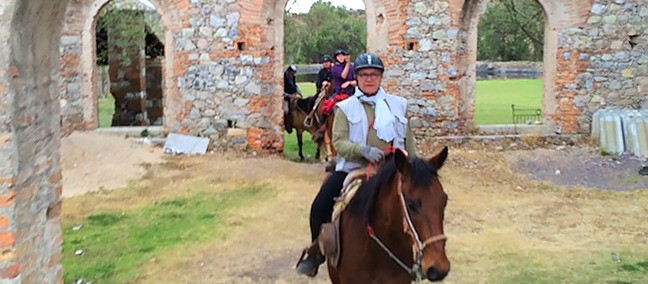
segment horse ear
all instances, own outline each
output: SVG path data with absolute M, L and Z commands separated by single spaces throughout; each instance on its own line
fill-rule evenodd
M 409 174 L 410 170 L 410 163 L 408 157 L 399 149 L 397 149 L 394 154 L 395 155 L 394 160 L 395 158 L 396 167 L 399 173 L 400 173 L 405 176 Z
M 448 155 L 448 148 L 446 145 L 440 152 L 429 160 L 428 163 L 438 170 L 441 169 Z

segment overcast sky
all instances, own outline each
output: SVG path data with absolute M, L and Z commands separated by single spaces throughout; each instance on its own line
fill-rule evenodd
M 288 12 L 295 13 L 307 13 L 313 3 L 317 2 L 317 0 L 289 0 L 286 8 L 292 4 L 291 8 Z M 353 9 L 364 9 L 364 0 L 325 0 L 322 2 L 329 2 L 336 6 L 342 6 Z

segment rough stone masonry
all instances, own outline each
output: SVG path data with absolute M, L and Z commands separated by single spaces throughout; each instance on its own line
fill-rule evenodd
M 98 12 L 109 0 L 2 0 L 0 6 L 0 182 L 0 283 L 60 283 L 62 270 L 59 260 L 61 254 L 59 132 L 97 128 L 94 71 L 94 26 Z M 169 131 L 209 136 L 219 145 L 239 145 L 248 149 L 282 151 L 283 137 L 281 106 L 281 75 L 283 64 L 283 10 L 287 0 L 153 0 L 164 26 L 165 61 L 164 66 L 165 128 Z M 646 92 L 648 85 L 648 0 L 537 0 L 546 14 L 543 105 L 546 124 L 563 133 L 588 132 L 593 110 L 608 106 L 648 107 Z M 366 0 L 369 50 L 383 55 L 389 65 L 385 84 L 389 91 L 407 98 L 417 136 L 421 138 L 465 133 L 471 126 L 474 109 L 474 95 L 477 22 L 487 0 Z

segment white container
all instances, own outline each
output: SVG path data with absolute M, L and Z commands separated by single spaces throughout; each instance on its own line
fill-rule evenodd
M 626 141 L 626 151 L 631 153 L 638 157 L 644 158 L 648 158 L 648 116 L 636 116 L 629 119 L 625 125 L 624 133 L 627 138 Z
M 599 139 L 600 147 L 607 152 L 617 154 L 623 153 L 625 149 L 624 145 L 623 130 L 621 116 L 617 113 L 609 113 L 603 113 L 600 118 L 600 133 Z

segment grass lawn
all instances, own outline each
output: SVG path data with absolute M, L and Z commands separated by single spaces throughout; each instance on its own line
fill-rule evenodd
M 515 104 L 516 108 L 541 108 L 542 100 L 542 79 L 511 79 L 507 80 L 479 80 L 476 84 L 475 99 L 476 107 L 475 109 L 474 120 L 477 125 L 490 124 L 511 124 L 511 104 Z
M 314 83 L 308 82 L 300 82 L 302 83 L 297 83 L 298 86 L 302 92 L 304 97 L 309 97 L 316 94 L 316 88 Z
M 104 128 L 111 127 L 112 117 L 114 113 L 114 98 L 112 95 L 108 94 L 105 99 L 99 98 L 98 106 L 99 110 L 98 118 L 99 120 L 99 128 Z
M 142 272 L 138 269 L 154 258 L 174 250 L 182 250 L 185 245 L 205 242 L 216 238 L 227 231 L 227 226 L 222 219 L 228 209 L 241 207 L 271 196 L 273 190 L 259 186 L 249 186 L 218 193 L 208 192 L 198 193 L 185 197 L 177 197 L 149 204 L 140 208 L 134 208 L 121 211 L 102 211 L 80 218 L 65 218 L 63 224 L 64 233 L 63 252 L 64 277 L 65 283 L 73 283 L 79 279 L 89 280 L 95 283 L 130 283 Z

